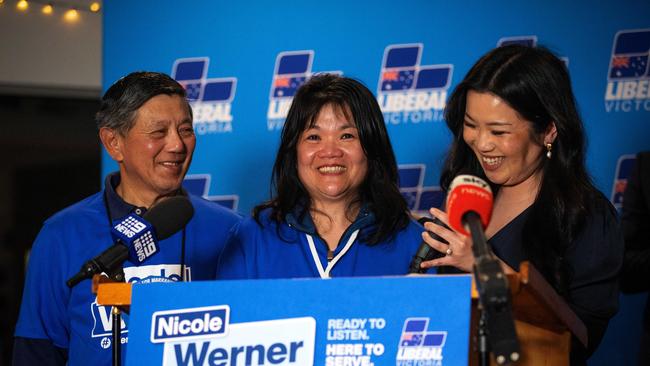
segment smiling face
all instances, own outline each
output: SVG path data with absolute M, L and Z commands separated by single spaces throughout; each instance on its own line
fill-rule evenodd
M 463 130 L 463 138 L 475 154 L 489 180 L 493 183 L 505 186 L 515 186 L 523 182 L 538 181 L 540 163 L 545 151 L 543 143 L 553 140 L 555 131 L 553 126 L 546 134 L 535 135 L 532 129 L 532 123 L 524 119 L 502 99 L 492 93 L 480 93 L 470 90 L 467 94 L 465 120 Z
M 331 104 L 325 104 L 318 114 L 312 127 L 302 132 L 297 146 L 298 174 L 300 180 L 307 190 L 313 202 L 317 205 L 334 202 L 338 203 L 343 202 L 348 203 L 357 197 L 359 187 L 365 179 L 367 172 L 367 159 L 363 150 L 354 121 L 347 117 L 339 107 Z
M 159 198 L 172 193 L 179 189 L 190 164 L 196 141 L 187 104 L 180 96 L 162 94 L 151 98 L 137 110 L 133 127 L 123 136 L 113 131 L 113 138 L 109 140 L 107 148 L 112 157 L 119 163 L 121 179 L 117 192 L 129 203 L 148 207 Z

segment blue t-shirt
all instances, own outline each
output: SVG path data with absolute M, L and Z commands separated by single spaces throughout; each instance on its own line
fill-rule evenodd
M 119 180 L 119 174 L 107 177 L 107 189 L 83 200 L 59 212 L 46 221 L 32 248 L 20 313 L 15 333 L 16 339 L 14 364 L 33 364 L 39 358 L 34 355 L 54 354 L 57 350 L 67 351 L 68 365 L 89 365 L 98 366 L 111 364 L 111 334 L 110 307 L 98 306 L 95 295 L 91 293 L 91 280 L 84 280 L 71 289 L 67 287 L 66 280 L 78 272 L 83 263 L 99 254 L 113 244 L 111 236 L 107 207 L 113 220 L 140 209 L 129 205 L 119 198 L 113 188 Z M 140 266 L 136 266 L 128 261 L 124 263 L 124 270 L 127 281 L 140 283 L 177 281 L 181 280 L 181 263 L 185 263 L 185 279 L 190 280 L 213 280 L 217 263 L 230 229 L 240 220 L 239 216 L 227 209 L 198 197 L 189 195 L 190 200 L 194 208 L 194 214 L 185 229 L 160 242 L 160 251 Z M 122 333 L 123 355 L 128 337 L 128 316 L 125 316 Z M 40 366 L 55 364 L 51 360 L 38 360 Z M 183 235 L 185 235 L 185 259 L 181 259 Z
M 422 240 L 421 235 L 424 229 L 416 221 L 410 220 L 408 225 L 388 239 L 374 245 L 368 245 L 364 240 L 374 228 L 375 220 L 373 213 L 362 209 L 357 218 L 346 231 L 328 260 L 328 247 L 324 240 L 319 237 L 309 214 L 301 215 L 289 214 L 283 222 L 278 223 L 270 219 L 270 208 L 260 212 L 260 225 L 252 218 L 245 219 L 234 228 L 219 263 L 217 274 L 217 279 L 256 279 L 321 277 L 330 265 L 329 277 L 404 275 L 408 273 L 409 265 Z

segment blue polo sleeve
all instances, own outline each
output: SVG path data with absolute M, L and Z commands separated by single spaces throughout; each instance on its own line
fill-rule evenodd
M 219 259 L 216 276 L 217 280 L 226 279 L 247 279 L 251 277 L 247 270 L 246 258 L 244 244 L 242 237 L 241 223 L 237 223 L 231 230 L 224 249 Z
M 70 290 L 65 284 L 65 277 L 68 259 L 63 246 L 60 242 L 62 236 L 55 227 L 47 222 L 37 237 L 31 250 L 20 312 L 15 332 L 17 342 L 16 346 L 17 354 L 13 357 L 17 361 L 30 359 L 30 364 L 48 365 L 49 359 L 39 357 L 55 354 L 66 354 L 63 350 L 67 350 L 69 343 L 69 323 L 66 311 L 67 303 L 70 296 Z M 44 352 L 36 351 L 38 344 L 42 346 L 50 344 L 52 348 L 45 346 Z

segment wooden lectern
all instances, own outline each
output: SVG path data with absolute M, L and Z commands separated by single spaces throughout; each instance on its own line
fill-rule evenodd
M 569 357 L 572 333 L 585 347 L 587 343 L 587 331 L 584 324 L 530 262 L 522 262 L 518 273 L 507 275 L 511 294 L 513 314 L 517 335 L 520 345 L 521 357 L 516 365 L 547 365 L 551 366 L 562 365 L 569 365 Z M 478 302 L 478 293 L 473 285 L 472 296 L 472 311 L 470 351 L 470 365 L 478 365 L 478 347 L 477 340 L 479 315 Z M 491 358 L 491 365 L 498 364 Z

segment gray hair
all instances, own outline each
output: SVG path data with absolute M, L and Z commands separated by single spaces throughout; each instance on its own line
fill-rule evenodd
M 191 117 L 192 111 L 191 107 L 187 101 L 185 89 L 176 81 L 169 76 L 163 73 L 153 72 L 144 72 L 133 72 L 117 81 L 107 90 L 102 99 L 100 108 L 95 118 L 98 129 L 105 127 L 115 130 L 124 136 L 133 126 L 137 111 L 140 107 L 150 99 L 161 94 L 170 95 L 177 95 L 183 98 L 187 105 Z

